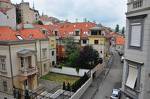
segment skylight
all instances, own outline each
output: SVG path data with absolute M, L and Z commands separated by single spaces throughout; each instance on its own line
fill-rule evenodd
M 17 37 L 19 40 L 23 40 L 23 38 L 19 35 L 17 35 Z

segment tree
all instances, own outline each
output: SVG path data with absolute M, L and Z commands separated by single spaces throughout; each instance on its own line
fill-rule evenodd
M 75 67 L 76 67 L 77 64 L 76 63 L 79 56 L 79 52 L 80 51 L 76 50 L 74 52 L 73 50 L 73 54 L 72 52 L 68 57 L 68 65 Z
M 119 32 L 119 25 L 117 23 L 115 30 L 115 32 Z
M 73 38 L 71 37 L 64 39 L 65 46 L 65 50 L 68 57 L 71 53 L 72 53 L 77 50 L 79 50 L 79 48 L 77 44 L 75 43 Z
M 37 24 L 42 25 L 43 25 L 43 22 L 39 20 L 34 22 Z
M 67 83 L 67 90 L 70 91 L 71 91 L 71 88 L 70 83 Z
M 63 84 L 63 90 L 66 90 L 66 85 L 64 81 Z
M 91 69 L 95 67 L 95 65 L 99 64 L 98 63 L 99 55 L 97 51 L 90 46 L 85 46 L 80 52 L 79 57 L 77 61 L 77 63 L 79 67 L 80 68 Z
M 125 31 L 125 27 L 123 27 L 122 29 L 122 33 L 124 36 Z

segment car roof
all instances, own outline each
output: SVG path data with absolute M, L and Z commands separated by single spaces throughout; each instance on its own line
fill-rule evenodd
M 116 89 L 113 89 L 112 95 L 113 94 L 118 94 L 120 90 Z

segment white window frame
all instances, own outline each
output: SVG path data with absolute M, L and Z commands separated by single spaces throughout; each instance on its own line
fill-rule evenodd
M 136 81 L 138 76 L 138 70 L 136 66 L 130 65 L 129 66 L 128 72 L 129 70 L 128 75 L 126 82 L 126 86 L 127 86 L 133 89 L 135 88 Z
M 130 46 L 137 47 L 141 47 L 142 36 L 141 38 L 142 34 L 142 24 L 138 22 L 136 23 L 131 23 L 130 25 L 131 29 L 130 34 L 131 38 L 130 41 Z M 136 30 L 137 30 L 137 31 L 136 32 Z
M 4 71 L 2 72 L 6 71 L 5 72 L 7 71 L 6 64 L 6 57 L 4 56 L 0 56 L 0 71 Z M 3 60 L 5 61 L 2 61 Z

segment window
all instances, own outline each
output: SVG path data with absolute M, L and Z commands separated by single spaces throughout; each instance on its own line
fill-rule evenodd
M 28 84 L 28 80 L 25 80 L 24 82 L 24 86 L 27 86 Z
M 97 35 L 97 31 L 93 31 L 95 30 L 91 31 L 91 35 Z
M 47 54 L 47 49 L 45 48 L 42 49 L 43 57 L 44 58 L 46 58 Z
M 56 65 L 55 64 L 55 61 L 52 61 L 52 66 Z
M 127 86 L 133 89 L 135 88 L 136 80 L 137 82 L 138 71 L 136 67 L 131 65 L 129 65 L 129 70 L 127 79 L 126 83 L 126 87 Z
M 20 57 L 21 65 L 21 67 L 24 67 L 24 58 L 22 57 Z
M 100 42 L 98 40 L 94 40 L 94 44 L 98 44 Z
M 4 56 L 0 56 L 0 70 L 2 71 L 6 71 L 6 57 Z
M 44 64 L 44 72 L 48 71 L 47 70 L 47 64 Z
M 87 40 L 83 40 L 83 44 L 86 44 L 87 42 Z
M 130 28 L 131 28 L 130 33 L 131 38 L 130 41 L 130 46 L 139 47 L 141 47 L 141 40 L 142 28 L 141 23 L 131 23 Z
M 54 56 L 54 51 L 52 51 L 52 56 Z
M 58 37 L 58 31 L 54 31 L 56 37 L 57 35 Z
M 80 35 L 80 31 L 78 30 L 75 31 L 75 36 L 79 36 Z
M 7 85 L 7 81 L 3 81 L 4 92 L 5 91 L 9 90 L 8 89 Z

